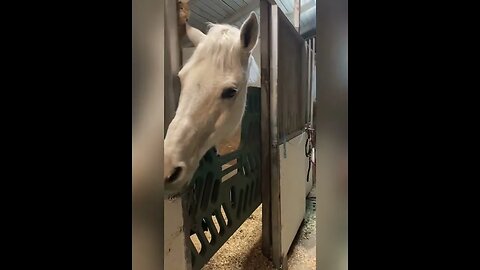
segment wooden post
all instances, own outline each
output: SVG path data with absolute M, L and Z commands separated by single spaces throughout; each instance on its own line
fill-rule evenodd
M 173 120 L 178 103 L 180 92 L 180 83 L 177 78 L 181 63 L 181 58 L 180 45 L 178 31 L 178 18 L 177 1 L 165 1 L 165 37 L 166 41 L 165 56 L 165 117 L 164 121 L 166 134 L 169 123 Z M 173 200 L 164 200 L 164 221 L 165 219 L 164 243 L 165 269 L 170 269 L 187 270 L 191 269 L 190 256 L 187 246 L 187 240 L 190 232 L 185 230 L 188 224 L 185 224 L 185 215 L 186 211 L 185 198 L 181 197 Z

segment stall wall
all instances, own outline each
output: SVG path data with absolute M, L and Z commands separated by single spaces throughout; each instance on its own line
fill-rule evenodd
M 280 188 L 282 211 L 281 220 L 282 250 L 282 254 L 287 254 L 295 236 L 304 218 L 306 205 L 306 197 L 305 193 L 307 188 L 307 183 L 306 181 L 308 165 L 308 160 L 305 156 L 304 147 L 307 135 L 304 133 L 281 145 L 280 146 Z M 286 146 L 286 157 L 285 154 L 285 144 Z

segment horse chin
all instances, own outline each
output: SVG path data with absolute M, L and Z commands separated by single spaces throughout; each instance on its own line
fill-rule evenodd
M 175 193 L 167 195 L 167 199 L 171 201 L 175 200 L 180 197 L 181 197 L 182 193 Z
M 186 177 L 180 180 L 181 181 L 176 181 L 172 183 L 167 184 L 166 182 L 165 187 L 165 193 L 166 197 L 170 199 L 174 199 L 180 197 L 190 189 L 192 181 L 185 181 L 185 179 L 190 179 L 194 176 L 189 174 L 183 177 Z
M 175 191 L 166 192 L 166 196 L 168 200 L 174 200 L 180 197 L 189 191 L 190 186 L 190 182 L 184 184 L 179 190 Z

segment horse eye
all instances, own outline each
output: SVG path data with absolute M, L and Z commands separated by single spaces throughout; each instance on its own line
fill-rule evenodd
M 221 96 L 222 99 L 227 99 L 232 98 L 237 94 L 238 90 L 235 88 L 226 88 L 228 89 L 224 89 Z

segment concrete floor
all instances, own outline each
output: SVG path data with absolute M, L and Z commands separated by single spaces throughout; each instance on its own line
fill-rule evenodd
M 263 255 L 261 249 L 261 232 L 262 206 L 260 205 L 254 212 L 251 217 L 244 222 L 244 223 L 220 249 L 202 269 L 206 270 L 231 269 L 265 270 L 274 269 L 272 262 Z M 288 255 L 288 269 L 297 270 L 311 270 L 316 269 L 316 223 L 315 212 L 316 200 L 314 187 L 307 198 L 307 206 L 305 219 L 299 230 Z

